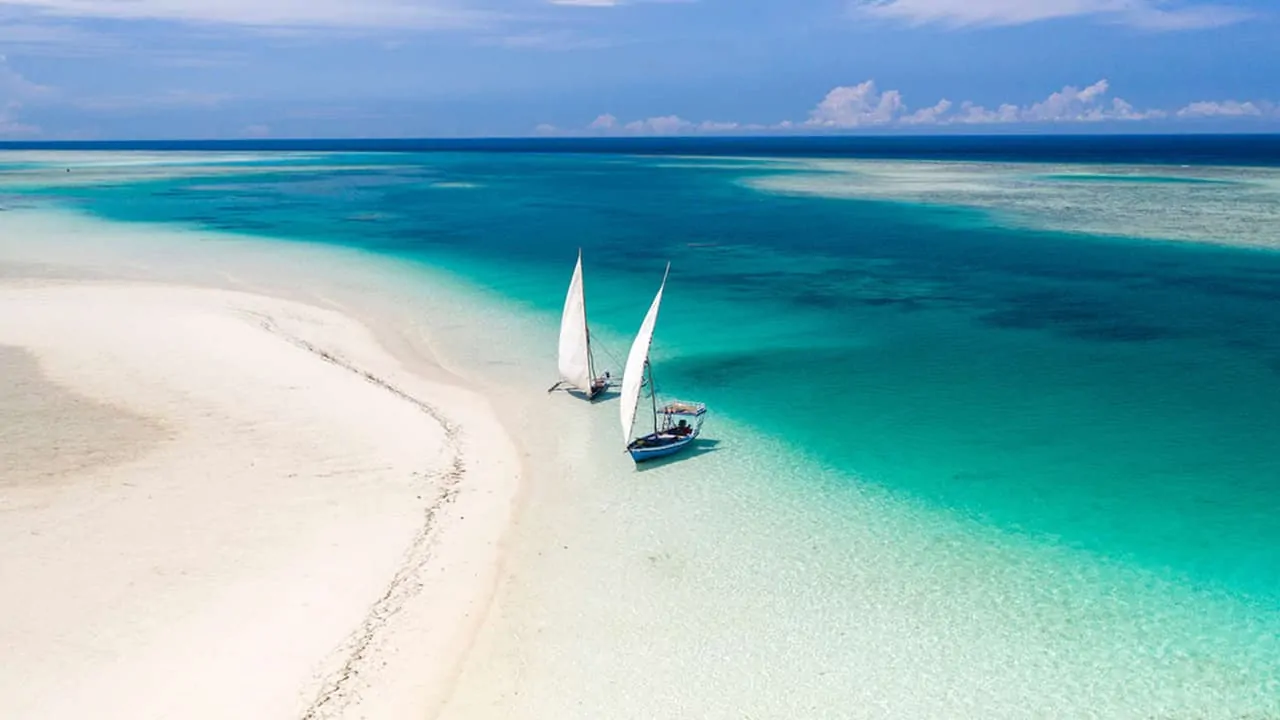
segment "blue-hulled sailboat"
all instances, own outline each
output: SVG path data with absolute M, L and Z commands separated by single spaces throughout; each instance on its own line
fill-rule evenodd
M 623 375 L 620 408 L 620 419 L 627 450 L 636 463 L 674 455 L 689 446 L 699 434 L 707 411 L 705 404 L 685 401 L 671 401 L 659 406 L 648 355 L 670 266 L 669 262 L 662 283 L 644 319 L 630 350 Z M 653 429 L 651 433 L 631 439 L 642 386 L 647 384 L 650 389 Z

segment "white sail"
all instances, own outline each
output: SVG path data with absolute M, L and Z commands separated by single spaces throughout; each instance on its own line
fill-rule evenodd
M 586 316 L 582 269 L 581 250 L 578 259 L 565 301 L 560 329 L 558 366 L 561 378 L 570 385 L 585 393 L 590 393 L 593 374 L 590 352 Z
M 629 443 L 637 409 L 641 387 L 644 380 L 645 365 L 648 355 L 670 264 L 669 262 L 659 289 L 644 319 L 630 350 L 625 367 L 622 383 L 620 409 L 620 419 L 625 443 Z

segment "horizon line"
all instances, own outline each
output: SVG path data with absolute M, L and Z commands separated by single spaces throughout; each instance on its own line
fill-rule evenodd
M 216 138 L 211 137 L 167 138 L 110 138 L 86 139 L 0 140 L 0 149 L 14 149 L 45 146 L 71 146 L 121 144 L 266 144 L 289 143 L 383 143 L 388 142 L 455 143 L 508 142 L 556 143 L 577 142 L 628 142 L 659 143 L 673 141 L 731 142 L 736 141 L 810 141 L 903 140 L 1018 139 L 1040 138 L 1051 139 L 1190 138 L 1274 137 L 1280 140 L 1280 128 L 1256 131 L 1146 132 L 1014 132 L 958 133 L 837 133 L 799 134 L 753 134 L 591 135 L 542 136 L 538 135 L 438 136 L 303 136 Z

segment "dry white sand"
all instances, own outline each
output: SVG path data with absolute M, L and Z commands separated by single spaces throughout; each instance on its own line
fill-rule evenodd
M 447 275 L 372 253 L 161 226 L 109 223 L 61 212 L 0 212 L 0 408 L 22 407 L 25 423 L 0 413 L 0 468 L 10 468 L 9 444 L 46 454 L 47 464 L 25 463 L 23 502 L 63 502 L 63 509 L 0 513 L 0 718 L 64 716 L 191 717 L 430 717 L 448 689 L 441 719 L 902 718 L 1278 718 L 1273 613 L 1185 589 L 1160 577 L 998 532 L 823 471 L 781 444 L 717 415 L 713 435 L 724 451 L 640 472 L 621 450 L 614 403 L 589 403 L 543 390 L 554 377 L 554 318 L 509 311 L 469 288 L 455 293 Z M 466 472 L 430 548 L 409 544 L 429 565 L 385 560 L 404 547 L 377 539 L 383 524 L 410 524 L 396 493 L 355 477 L 254 481 L 222 479 L 222 496 L 201 482 L 149 480 L 152 504 L 167 493 L 204 491 L 208 502 L 168 501 L 188 518 L 149 530 L 128 518 L 159 522 L 128 489 L 127 463 L 183 462 L 171 449 L 185 426 L 208 437 L 187 443 L 204 457 L 190 472 L 231 459 L 200 444 L 257 446 L 297 421 L 325 439 L 288 462 L 319 476 L 319 458 L 353 446 L 351 436 L 378 446 L 383 469 L 403 458 L 391 434 L 413 432 L 438 469 L 450 455 L 429 453 L 440 439 L 389 421 L 363 433 L 355 396 L 293 373 L 313 405 L 271 386 L 236 363 L 208 364 L 229 351 L 251 359 L 271 339 L 240 310 L 250 311 L 429 403 L 453 423 Z M 199 373 L 230 373 L 212 399 L 194 375 L 167 414 L 94 393 L 85 370 L 64 369 L 95 353 L 47 347 L 59 313 L 101 313 L 59 342 L 89 342 L 108 317 L 160 320 L 154 299 L 173 306 L 167 323 L 190 349 L 161 336 L 151 342 Z M 520 450 L 520 507 L 506 536 L 497 590 L 459 672 L 449 664 L 469 639 L 515 471 L 508 443 L 485 404 L 498 412 Z M 247 295 L 129 288 L 143 308 L 119 306 L 84 277 L 234 288 L 333 309 L 341 316 Z M 271 534 L 271 543 L 240 537 L 241 556 L 216 566 L 218 543 L 196 546 L 189 534 L 247 533 Z M 134 603 L 58 600 L 57 593 L 91 594 L 94 582 Z M 411 374 L 392 363 L 345 316 L 359 319 Z M 157 600 L 106 573 L 127 574 L 169 597 Z M 327 687 L 320 678 L 343 680 L 319 712 L 307 713 Z M 394 583 L 365 566 L 380 563 L 410 572 Z M 80 278 L 72 296 L 49 286 L 50 278 Z M 204 569 L 175 578 L 182 551 Z M 450 387 L 457 379 L 484 390 L 487 402 Z M 97 525 L 93 543 L 75 538 L 75 524 Z M 48 520 L 11 526 L 8 517 L 38 512 Z M 26 537 L 33 530 L 62 533 L 66 544 Z M 147 379 L 171 360 L 142 359 Z M 92 462 L 101 481 L 66 470 Z M 27 574 L 44 584 L 41 596 L 22 588 Z M 260 403 L 296 408 L 264 418 Z M 386 501 L 379 523 L 363 504 Z M 299 540 L 303 524 L 315 533 L 310 551 Z M 108 524 L 109 507 L 137 504 Z M 60 559 L 63 569 L 47 568 L 36 552 Z M 304 651 L 291 643 L 330 633 Z M 0 486 L 6 504 L 18 498 L 11 484 Z M 280 435 L 274 441 L 304 445 L 300 435 Z M 131 553 L 168 562 L 123 561 Z M 227 416 L 244 430 L 233 439 Z M 117 326 L 120 335 L 151 330 Z
M 491 596 L 520 469 L 514 448 L 480 396 L 406 371 L 361 326 L 331 310 L 243 293 L 157 285 L 19 280 L 11 272 L 0 288 L 0 718 L 177 718 L 426 717 L 441 703 Z

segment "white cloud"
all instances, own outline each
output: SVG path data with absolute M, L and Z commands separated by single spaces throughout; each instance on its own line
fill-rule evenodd
M 448 0 L 264 0 L 4 0 L 5 7 L 29 9 L 40 15 L 56 17 L 175 21 L 230 24 L 247 26 L 421 29 L 460 27 L 477 24 L 491 15 L 461 7 Z
M 1023 113 L 1025 120 L 1047 120 L 1051 121 L 1079 119 L 1095 108 L 1098 100 L 1109 91 L 1109 82 L 1103 79 L 1081 90 L 1073 86 L 1066 86 L 1060 91 L 1053 93 L 1045 100 L 1034 104 Z
M 586 129 L 589 134 L 617 135 L 621 134 L 644 135 L 670 135 L 692 131 L 702 128 L 675 115 L 660 116 L 623 123 L 613 115 L 605 113 L 599 116 L 588 125 Z M 707 122 L 702 126 L 709 126 Z
M 1252 18 L 1252 13 L 1239 8 L 1211 4 L 1187 6 L 1171 9 L 1166 9 L 1160 6 L 1168 3 L 1156 3 L 1148 2 L 1133 4 L 1119 17 L 1122 22 L 1135 27 L 1152 30 L 1165 31 L 1193 30 L 1220 27 L 1237 23 Z
M 1066 86 L 1040 101 L 1023 106 L 1005 102 L 992 109 L 971 101 L 955 103 L 945 98 L 932 105 L 911 111 L 898 90 L 879 91 L 872 79 L 856 85 L 834 87 L 810 112 L 808 120 L 800 123 L 787 120 L 771 125 L 716 121 L 691 122 L 674 115 L 656 117 L 624 123 L 611 114 L 600 115 L 584 129 L 586 134 L 628 134 L 661 135 L 707 133 L 789 132 L 894 127 L 931 127 L 973 125 L 1122 122 L 1177 118 L 1280 117 L 1280 107 L 1265 103 L 1230 101 L 1193 103 L 1173 113 L 1158 109 L 1140 109 L 1123 99 L 1109 97 L 1111 83 L 1104 79 L 1084 87 Z M 562 134 L 550 126 L 539 126 L 539 135 L 547 131 Z M 569 130 L 563 134 L 584 134 L 580 131 Z
M 1167 114 L 1157 110 L 1140 111 L 1123 99 L 1115 98 L 1108 101 L 1106 96 L 1110 89 L 1108 81 L 1104 79 L 1082 89 L 1072 86 L 1068 86 L 1027 107 L 1006 103 L 993 110 L 969 101 L 963 102 L 955 113 L 933 112 L 938 106 L 918 112 L 911 117 L 918 124 L 974 124 L 1091 122 L 1152 119 L 1163 117 Z
M 535 129 L 535 134 L 543 136 L 553 136 L 559 134 L 559 129 L 554 125 L 546 123 L 538 125 Z
M 1020 112 L 1019 119 L 1026 122 L 1089 122 L 1115 120 L 1139 120 L 1162 116 L 1163 113 L 1148 111 L 1144 112 L 1138 111 L 1124 99 L 1116 98 L 1106 103 L 1104 98 L 1110 89 L 1108 81 L 1104 79 L 1082 89 L 1068 86 Z
M 905 108 L 901 94 L 895 90 L 879 92 L 872 79 L 855 86 L 842 86 L 832 89 L 811 113 L 806 125 L 830 128 L 851 128 L 890 124 Z
M 1225 118 L 1260 117 L 1265 114 L 1264 109 L 1254 102 L 1243 102 L 1232 100 L 1225 101 L 1204 101 L 1192 103 L 1177 111 L 1177 116 L 1187 118 L 1208 118 L 1212 117 Z
M 694 124 L 675 115 L 654 117 L 643 120 L 634 121 L 626 124 L 624 128 L 628 133 L 653 135 L 669 135 L 676 134 L 693 129 Z
M 590 123 L 582 130 L 565 130 L 549 124 L 538 125 L 534 132 L 539 135 L 641 135 L 650 136 L 659 135 L 737 133 L 753 131 L 764 131 L 772 129 L 765 125 L 715 121 L 691 122 L 676 115 L 658 116 L 624 123 L 612 114 L 602 114 Z
M 704 121 L 696 127 L 701 132 L 715 133 L 718 132 L 731 132 L 743 129 L 750 129 L 736 122 L 728 122 Z
M 1171 2 L 1167 0 L 852 0 L 855 10 L 864 15 L 918 24 L 937 23 L 956 27 L 1017 25 L 1076 16 L 1093 16 L 1103 20 L 1154 30 L 1183 30 L 1214 27 L 1236 23 L 1250 16 L 1248 12 L 1236 7 L 1203 3 Z
M 1166 111 L 1155 109 L 1150 109 L 1143 111 L 1136 110 L 1132 105 L 1120 98 L 1114 98 L 1112 101 L 1112 113 L 1115 119 L 1124 120 L 1139 120 L 1160 119 L 1169 116 Z
M 1010 104 L 1002 104 L 995 110 L 989 110 L 970 101 L 964 101 L 955 115 L 945 118 L 936 118 L 938 123 L 980 124 L 1003 123 L 1013 123 L 1019 121 L 1020 110 L 1017 106 Z
M 942 99 L 932 107 L 924 108 L 902 118 L 901 122 L 908 125 L 925 124 L 935 124 L 950 110 L 953 104 L 950 100 Z
M 618 127 L 618 120 L 615 116 L 606 113 L 599 116 L 587 126 L 589 130 L 610 130 Z

